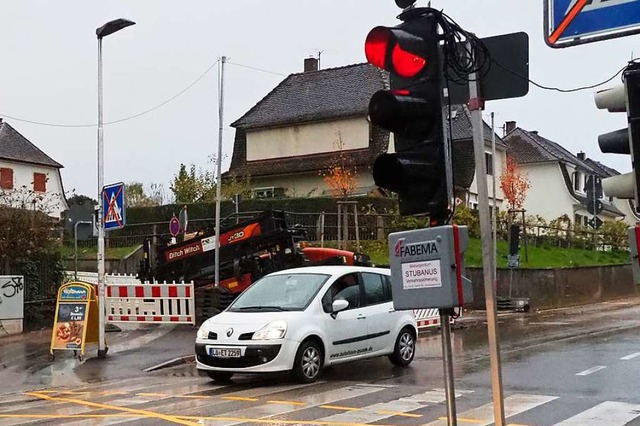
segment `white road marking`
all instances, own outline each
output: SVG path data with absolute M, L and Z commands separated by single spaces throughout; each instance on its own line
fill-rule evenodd
M 637 352 L 620 358 L 620 360 L 630 360 L 639 356 L 640 356 L 640 352 Z
M 382 420 L 393 416 L 422 417 L 419 415 L 405 414 L 410 412 L 425 408 L 430 404 L 437 404 L 446 401 L 446 395 L 444 389 L 435 389 L 423 393 L 400 398 L 392 401 L 370 405 L 353 411 L 347 411 L 322 418 L 318 421 L 345 423 L 370 423 Z M 456 392 L 456 398 L 473 391 L 460 390 Z
M 233 417 L 254 419 L 263 418 L 285 414 L 302 409 L 320 406 L 342 400 L 361 396 L 381 391 L 389 388 L 385 387 L 364 386 L 354 385 L 297 398 L 291 400 L 296 404 L 276 403 L 270 403 L 245 409 L 239 410 L 233 412 Z M 211 421 L 207 420 L 204 424 L 211 424 L 217 426 L 227 426 L 245 423 L 247 421 Z M 304 406 L 297 404 L 303 402 Z
M 575 374 L 577 376 L 584 376 L 589 375 L 593 373 L 601 370 L 606 368 L 606 366 L 596 366 L 591 368 Z
M 622 426 L 635 419 L 640 417 L 640 405 L 617 402 L 607 401 L 555 425 L 553 426 L 582 426 L 587 425 L 610 426 Z
M 538 406 L 559 398 L 554 396 L 519 394 L 514 394 L 504 399 L 505 415 L 506 418 L 513 416 L 532 409 Z M 463 419 L 472 420 L 473 426 L 486 426 L 494 423 L 493 408 L 493 403 L 489 403 L 477 408 L 458 414 L 459 423 Z M 426 424 L 425 426 L 447 426 L 447 420 L 443 419 Z

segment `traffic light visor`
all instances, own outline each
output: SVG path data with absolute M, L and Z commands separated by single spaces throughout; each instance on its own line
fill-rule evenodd
M 427 63 L 426 58 L 413 51 L 412 46 L 415 47 L 423 43 L 423 40 L 405 31 L 398 29 L 379 26 L 370 31 L 366 39 L 365 46 L 365 54 L 368 62 L 378 67 L 394 73 L 403 78 L 412 78 L 419 74 L 425 67 Z

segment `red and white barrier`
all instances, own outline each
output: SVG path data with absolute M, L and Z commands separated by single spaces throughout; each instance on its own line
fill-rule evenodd
M 439 310 L 435 308 L 430 309 L 419 309 L 413 310 L 414 315 L 416 319 L 418 330 L 440 326 L 440 321 Z M 450 322 L 452 324 L 456 321 L 452 318 Z
M 165 323 L 178 323 L 195 324 L 195 305 L 193 284 L 149 284 L 127 285 L 113 285 L 108 283 L 106 287 L 106 318 L 108 322 Z

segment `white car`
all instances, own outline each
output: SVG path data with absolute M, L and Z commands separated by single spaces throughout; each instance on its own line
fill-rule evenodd
M 369 267 L 337 266 L 319 266 L 286 270 L 270 274 L 257 281 L 241 294 L 225 311 L 205 321 L 198 331 L 195 346 L 197 368 L 205 372 L 214 380 L 229 380 L 234 373 L 255 373 L 289 371 L 300 382 L 313 382 L 323 367 L 349 361 L 387 355 L 393 364 L 406 367 L 414 359 L 417 330 L 415 318 L 411 311 L 395 311 L 393 307 L 389 270 Z

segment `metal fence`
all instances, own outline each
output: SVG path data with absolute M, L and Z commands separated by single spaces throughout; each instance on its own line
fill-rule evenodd
M 539 225 L 530 225 L 521 230 L 521 239 L 526 239 L 527 244 L 534 246 L 554 246 L 568 248 L 626 249 L 629 245 L 625 238 L 617 235 L 581 229 L 577 230 Z M 300 227 L 306 230 L 308 240 L 313 242 L 338 240 L 338 213 L 311 213 L 285 212 L 287 222 L 290 227 Z M 132 247 L 143 243 L 146 238 L 154 236 L 168 238 L 170 237 L 168 222 L 129 224 L 122 230 L 109 231 L 106 235 L 108 247 Z M 358 213 L 358 222 L 359 240 L 385 240 L 389 233 L 402 229 L 402 223 L 396 215 L 386 214 L 366 214 Z M 215 218 L 189 220 L 188 231 L 214 230 Z M 259 212 L 245 212 L 237 215 L 232 215 L 221 220 L 221 228 L 253 217 Z M 351 216 L 348 222 L 346 238 L 344 238 L 344 225 L 342 231 L 344 240 L 355 240 L 355 222 Z M 507 222 L 499 221 L 497 231 L 500 238 L 506 240 L 508 235 Z M 78 247 L 95 247 L 97 242 L 96 238 L 78 242 Z M 470 224 L 470 233 L 471 237 L 479 237 L 479 232 L 474 231 L 477 225 Z

